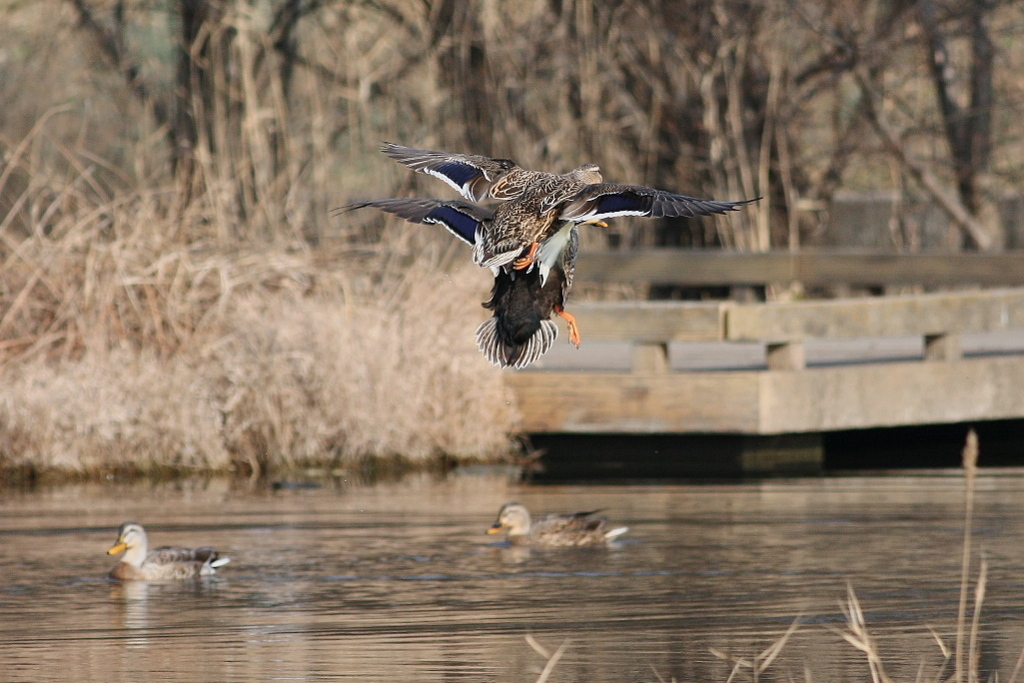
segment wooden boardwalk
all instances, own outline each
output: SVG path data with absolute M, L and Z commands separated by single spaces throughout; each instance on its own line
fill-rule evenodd
M 954 423 L 1024 418 L 1024 287 L 926 294 L 749 304 L 726 302 L 628 302 L 572 304 L 586 345 L 613 342 L 630 347 L 628 368 L 558 369 L 556 359 L 537 369 L 507 375 L 523 416 L 522 428 L 526 433 L 656 434 L 808 435 L 840 430 Z M 713 364 L 681 370 L 678 357 L 690 344 L 726 357 L 730 348 L 743 349 L 748 360 L 737 369 L 716 369 Z M 807 348 L 825 343 L 858 344 L 858 340 L 876 353 L 808 364 Z M 864 274 L 862 280 L 885 284 L 888 278 Z M 1004 273 L 1012 282 L 1024 269 L 1007 268 Z M 999 343 L 984 343 L 991 336 Z
M 547 370 L 510 374 L 508 380 L 518 396 L 526 432 L 680 432 L 774 434 L 827 431 L 858 428 L 1016 418 L 1024 418 L 1024 355 L 1021 351 L 964 357 L 961 340 L 964 334 L 1019 331 L 1024 341 L 1024 288 L 965 293 L 768 304 L 638 302 L 576 305 L 573 309 L 587 343 L 598 340 L 625 341 L 633 346 L 630 372 Z M 832 366 L 807 366 L 804 345 L 810 339 L 898 338 L 915 335 L 921 337 L 921 360 L 846 362 Z M 669 343 L 674 342 L 754 342 L 764 346 L 764 370 L 677 371 L 670 368 Z

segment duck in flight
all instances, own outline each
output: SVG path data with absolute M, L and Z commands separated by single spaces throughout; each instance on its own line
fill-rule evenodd
M 550 319 L 553 312 L 567 321 L 570 341 L 578 347 L 581 340 L 577 322 L 563 307 L 571 289 L 578 248 L 578 225 L 587 223 L 607 227 L 603 219 L 621 216 L 666 217 L 693 217 L 727 213 L 755 200 L 730 202 L 679 195 L 645 186 L 605 183 L 596 164 L 585 164 L 564 175 L 522 169 L 513 160 L 411 148 L 384 142 L 382 152 L 411 169 L 441 179 L 471 202 L 420 198 L 367 201 L 348 205 L 341 210 L 373 207 L 417 223 L 439 223 L 473 248 L 473 263 L 493 269 L 495 280 L 490 300 L 483 305 L 495 314 L 476 330 L 478 346 L 494 365 L 522 369 L 547 352 L 557 337 L 557 327 Z M 502 202 L 493 210 L 471 203 L 489 199 Z
M 575 318 L 565 310 L 564 305 L 571 287 L 578 249 L 578 229 L 576 223 L 562 222 L 560 230 L 545 240 L 539 249 L 535 267 L 520 272 L 509 266 L 493 268 L 495 277 L 490 300 L 482 304 L 494 314 L 477 328 L 476 337 L 478 347 L 491 363 L 500 367 L 524 368 L 534 362 L 550 349 L 558 335 L 557 325 L 550 319 L 553 313 L 563 318 L 568 325 L 570 341 L 578 347 L 581 339 Z M 459 200 L 446 201 L 438 199 L 412 198 L 376 200 L 349 205 L 346 209 L 370 207 L 399 216 L 413 223 L 442 225 L 461 240 L 472 246 L 478 232 L 487 230 L 494 213 L 490 209 Z
M 474 236 L 474 262 L 485 267 L 512 265 L 513 269 L 524 270 L 531 266 L 543 241 L 560 230 L 562 222 L 589 223 L 606 227 L 605 219 L 622 216 L 659 217 L 691 217 L 721 214 L 736 210 L 755 199 L 731 202 L 697 198 L 639 185 L 604 183 L 597 164 L 585 164 L 566 174 L 554 174 L 522 169 L 511 159 L 495 159 L 483 156 L 408 148 L 391 143 L 383 143 L 383 153 L 414 170 L 440 179 L 471 201 L 490 199 L 501 201 L 486 229 Z

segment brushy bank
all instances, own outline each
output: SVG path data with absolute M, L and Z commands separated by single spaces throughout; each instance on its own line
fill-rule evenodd
M 490 459 L 508 452 L 515 416 L 499 374 L 487 366 L 472 342 L 480 280 L 474 272 L 456 272 L 451 278 L 422 265 L 346 293 L 333 272 L 304 258 L 273 251 L 223 260 L 217 273 L 191 267 L 160 278 L 152 261 L 126 273 L 112 267 L 102 268 L 105 277 L 61 280 L 53 268 L 78 275 L 89 270 L 94 251 L 83 248 L 75 258 L 64 251 L 56 266 L 31 271 L 30 279 L 61 287 L 55 299 L 74 314 L 52 333 L 65 336 L 66 343 L 42 353 L 31 352 L 41 341 L 21 336 L 28 348 L 5 363 L 0 395 L 0 464 L 81 473 L 111 469 L 145 472 L 155 469 L 265 471 L 283 467 L 339 464 L 368 455 L 396 456 L 422 462 L 441 455 L 459 459 Z M 298 261 L 310 281 L 308 292 L 263 282 L 229 285 L 232 275 L 248 268 L 262 281 L 277 273 L 282 260 Z M 173 351 L 140 341 L 125 328 L 149 326 L 151 335 L 184 335 L 184 339 Z M 195 293 L 210 278 L 220 285 L 218 296 L 202 297 Z M 105 344 L 99 328 L 114 329 L 122 339 Z M 181 318 L 193 320 L 194 330 L 183 331 Z M 190 286 L 178 282 L 190 274 L 194 279 Z
M 346 85 L 380 36 L 379 21 L 348 4 L 325 5 L 311 15 L 278 16 L 246 3 L 127 4 L 119 10 L 103 3 L 45 0 L 0 8 L 0 94 L 6 103 L 0 118 L 0 470 L 13 473 L 74 475 L 225 471 L 271 473 L 287 468 L 360 466 L 369 458 L 420 464 L 500 459 L 515 449 L 516 410 L 500 376 L 475 349 L 473 331 L 483 316 L 489 274 L 469 263 L 469 253 L 440 230 L 372 218 L 330 218 L 330 209 L 357 197 L 390 196 L 410 174 L 388 165 L 375 149 L 384 138 L 423 143 L 424 121 L 398 127 L 392 114 Z M 324 61 L 318 68 L 294 53 L 296 40 Z M 401 53 L 384 49 L 386 62 Z
M 468 254 L 440 232 L 396 225 L 373 241 L 338 238 L 314 246 L 297 239 L 226 240 L 210 237 L 211 227 L 224 218 L 213 191 L 193 200 L 184 212 L 176 209 L 177 192 L 104 187 L 96 178 L 96 165 L 43 164 L 34 139 L 16 150 L 0 179 L 0 191 L 15 204 L 2 225 L 3 259 L 0 268 L 0 470 L 88 476 L 114 471 L 126 474 L 225 471 L 266 473 L 303 466 L 337 467 L 375 457 L 422 463 L 500 459 L 511 451 L 517 414 L 500 376 L 476 350 L 472 331 L 485 314 L 479 303 L 487 294 L 488 274 L 469 263 Z
M 212 0 L 125 3 L 102 0 L 34 0 L 0 5 L 0 468 L 56 468 L 70 472 L 201 468 L 259 470 L 385 456 L 417 460 L 494 458 L 511 449 L 516 417 L 499 377 L 471 346 L 487 278 L 445 234 L 376 217 L 328 219 L 330 209 L 354 200 L 402 194 L 452 196 L 437 181 L 408 173 L 375 152 L 380 141 L 514 157 L 528 167 L 565 171 L 591 160 L 610 178 L 722 198 L 765 197 L 727 220 L 614 227 L 622 245 L 670 244 L 758 249 L 814 243 L 827 213 L 800 206 L 826 206 L 836 191 L 906 185 L 904 140 L 925 159 L 910 175 L 933 174 L 962 188 L 977 173 L 981 187 L 1017 189 L 1020 157 L 1014 105 L 1020 100 L 1019 8 L 1012 3 L 976 3 L 927 27 L 902 5 L 883 10 L 869 2 L 822 9 L 821 3 L 495 2 Z M 928 69 L 923 54 L 966 65 L 968 35 L 979 48 L 998 35 L 971 80 L 1000 94 L 972 116 L 975 143 L 956 146 L 992 154 L 947 158 L 942 124 L 934 87 L 953 93 L 964 83 L 935 80 L 958 69 Z M 898 154 L 871 131 L 896 131 Z M 896 244 L 916 245 L 912 229 L 900 229 Z M 588 230 L 583 240 L 603 241 L 607 233 Z
M 455 297 L 441 277 L 431 274 L 423 281 L 402 284 L 411 296 L 388 310 L 369 301 L 348 303 L 336 297 L 299 297 L 288 293 L 239 295 L 226 304 L 224 319 L 180 352 L 164 358 L 146 348 L 90 349 L 66 358 L 39 357 L 8 365 L 0 392 L 0 459 L 4 467 L 81 474 L 104 472 L 145 473 L 199 470 L 265 472 L 305 466 L 342 466 L 368 456 L 398 456 L 406 461 L 427 463 L 441 456 L 458 460 L 490 460 L 509 453 L 515 415 L 500 376 L 485 365 L 472 343 L 472 315 L 458 299 L 472 295 L 463 288 Z

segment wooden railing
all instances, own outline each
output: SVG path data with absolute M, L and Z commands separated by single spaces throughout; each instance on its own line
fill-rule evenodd
M 577 277 L 580 282 L 678 284 L 695 286 L 758 285 L 799 281 L 808 287 L 844 285 L 875 286 L 919 284 L 928 287 L 969 285 L 992 286 L 1024 286 L 1024 250 L 994 254 L 970 253 L 949 254 L 932 252 L 911 254 L 868 251 L 836 250 L 807 250 L 794 253 L 781 251 L 760 253 L 681 249 L 649 249 L 645 250 L 614 252 L 588 252 L 581 255 L 577 268 Z

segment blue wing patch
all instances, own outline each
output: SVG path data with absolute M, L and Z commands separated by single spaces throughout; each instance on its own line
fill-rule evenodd
M 435 166 L 433 171 L 446 177 L 460 187 L 464 186 L 480 174 L 480 170 L 468 164 L 452 161 Z
M 599 215 L 612 214 L 628 214 L 645 215 L 649 209 L 649 198 L 640 196 L 630 193 L 623 194 L 611 194 L 602 196 L 597 203 L 597 209 L 596 213 Z
M 481 222 L 449 206 L 440 205 L 428 212 L 423 221 L 441 223 L 459 238 L 470 244 L 474 244 L 476 231 Z

